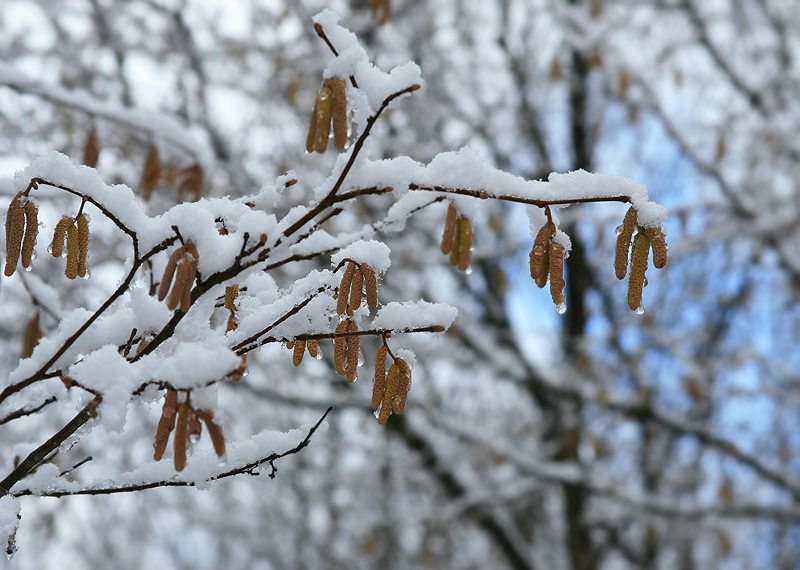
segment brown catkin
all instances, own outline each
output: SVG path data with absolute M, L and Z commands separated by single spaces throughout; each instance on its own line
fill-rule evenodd
M 64 248 L 67 231 L 69 226 L 73 224 L 74 222 L 72 218 L 68 216 L 63 216 L 55 225 L 53 238 L 50 249 L 52 256 L 57 258 L 62 255 Z
M 185 254 L 185 247 L 182 246 L 174 251 L 170 257 L 167 263 L 159 285 L 158 294 L 157 299 L 162 302 L 166 297 L 169 291 L 179 259 Z
M 345 369 L 348 382 L 355 382 L 357 379 L 357 371 L 360 347 L 360 335 L 353 335 L 348 337 L 347 336 Z M 348 319 L 348 332 L 358 332 L 358 328 L 356 324 L 352 319 Z
M 43 336 L 40 326 L 40 313 L 37 311 L 35 315 L 27 325 L 23 339 L 21 358 L 25 359 L 31 356 L 35 347 Z
M 392 410 L 393 400 L 399 386 L 400 372 L 400 368 L 397 363 L 392 363 L 387 374 L 384 394 L 378 418 L 378 422 L 383 425 L 387 422 Z
M 187 431 L 187 436 L 192 443 L 199 440 L 201 436 L 202 432 L 202 425 L 199 418 L 194 410 L 190 407 L 189 419 Z
M 24 237 L 21 248 L 21 263 L 24 269 L 30 267 L 32 261 L 34 249 L 36 244 L 39 230 L 38 221 L 38 210 L 36 206 L 32 201 L 27 201 L 24 206 L 25 222 L 25 228 Z
M 295 341 L 294 340 L 290 340 L 285 342 L 285 345 L 287 349 L 291 350 L 293 349 L 295 345 Z
M 78 239 L 78 251 L 79 255 L 78 264 L 78 276 L 82 277 L 86 277 L 88 268 L 88 251 L 89 235 L 88 218 L 85 213 L 80 213 L 76 219 L 76 223 Z
M 315 100 L 314 108 L 311 115 L 309 128 L 306 141 L 306 151 L 309 153 L 314 152 L 315 148 L 317 121 L 317 117 L 319 110 L 319 94 Z
M 347 311 L 351 281 L 355 270 L 355 263 L 349 262 L 343 274 L 337 293 L 337 313 L 341 315 L 345 314 Z
M 318 341 L 315 339 L 309 339 L 306 343 L 306 348 L 310 356 L 316 358 L 319 350 L 318 345 Z
M 348 137 L 347 132 L 347 108 L 346 85 L 344 81 L 340 78 L 330 78 L 327 82 L 330 88 L 332 96 L 332 122 L 334 134 L 334 141 L 338 149 L 344 149 L 346 145 Z
M 373 382 L 372 403 L 372 408 L 378 408 L 382 402 L 385 389 L 386 377 L 386 358 L 388 350 L 385 345 L 381 345 L 376 352 L 375 363 L 375 369 Z
M 152 194 L 153 189 L 157 186 L 161 177 L 162 167 L 157 146 L 151 143 L 148 151 L 142 173 L 140 183 L 144 196 L 144 200 L 149 200 Z
M 302 362 L 306 347 L 306 342 L 303 340 L 296 340 L 293 350 L 293 362 L 294 366 L 299 366 Z
M 541 289 L 547 285 L 550 272 L 550 255 L 551 241 L 547 241 L 545 248 L 545 252 L 539 270 L 539 274 L 535 280 L 536 285 Z
M 171 310 L 175 310 L 181 303 L 186 288 L 191 286 L 190 280 L 191 270 L 191 262 L 183 255 L 177 267 L 174 284 L 167 300 L 167 307 Z
M 350 294 L 347 309 L 347 314 L 352 316 L 356 310 L 360 307 L 362 299 L 363 289 L 363 274 L 359 266 L 354 270 L 350 287 Z
M 185 313 L 188 312 L 191 305 L 191 293 L 197 271 L 197 256 L 191 256 L 188 261 L 189 267 L 189 277 L 183 291 L 181 298 L 180 310 Z M 190 241 L 187 245 L 187 249 L 192 245 Z M 194 250 L 196 253 L 196 248 Z
M 68 279 L 75 279 L 78 273 L 79 255 L 78 233 L 75 224 L 69 226 L 67 233 L 67 240 L 66 244 L 67 252 L 65 275 Z
M 366 265 L 362 265 L 361 269 L 364 279 L 364 284 L 366 295 L 367 304 L 369 308 L 374 310 L 378 305 L 377 291 L 378 291 L 376 274 L 372 268 Z
M 334 365 L 336 373 L 342 376 L 345 376 L 345 356 L 347 344 L 347 336 L 337 336 L 334 340 Z M 348 328 L 348 320 L 343 320 L 337 325 L 336 332 L 338 334 L 347 332 Z
M 224 304 L 225 308 L 231 311 L 235 311 L 236 309 L 235 301 L 238 297 L 239 293 L 239 288 L 238 284 L 234 284 L 226 287 L 225 298 Z
M 7 228 L 6 238 L 7 254 L 4 272 L 5 276 L 10 276 L 15 272 L 21 249 L 24 234 L 25 218 L 24 208 L 20 207 L 16 207 L 7 214 Z M 8 218 L 11 218 L 9 223 Z
M 92 168 L 96 167 L 99 156 L 100 149 L 97 134 L 95 129 L 93 126 L 89 131 L 84 148 L 83 159 L 83 164 Z
M 160 461 L 167 446 L 169 435 L 174 428 L 177 410 L 177 392 L 169 390 L 166 394 L 160 420 L 158 424 L 154 446 L 154 461 Z
M 628 292 L 627 299 L 629 308 L 635 311 L 641 306 L 642 300 L 642 292 L 644 285 L 650 246 L 649 240 L 644 232 L 639 232 L 634 239 L 631 257 L 631 267 L 628 286 Z
M 462 218 L 460 221 L 461 225 L 461 238 L 459 243 L 458 266 L 460 270 L 465 271 L 469 267 L 471 258 L 471 249 L 473 238 L 473 230 L 470 220 L 466 218 Z
M 628 263 L 628 256 L 630 248 L 632 236 L 636 227 L 637 211 L 631 206 L 626 213 L 622 224 L 618 227 L 618 231 L 615 250 L 615 259 L 614 264 L 616 277 L 620 280 L 624 279 L 627 273 Z
M 645 232 L 650 241 L 650 243 L 653 253 L 653 264 L 655 268 L 660 269 L 666 265 L 667 261 L 667 246 L 664 233 L 660 228 L 646 228 Z
M 549 259 L 550 279 L 550 286 L 551 296 L 555 304 L 559 305 L 565 302 L 564 289 L 566 284 L 564 278 L 564 249 L 562 245 L 556 241 L 552 241 L 550 245 Z
M 538 282 L 542 270 L 545 265 L 549 265 L 546 261 L 549 255 L 549 243 L 555 231 L 555 226 L 552 221 L 548 221 L 540 228 L 534 241 L 529 260 L 530 270 L 531 277 Z
M 317 123 L 315 133 L 314 151 L 324 153 L 327 147 L 331 127 L 332 105 L 332 95 L 330 87 L 324 84 L 318 97 L 318 102 Z
M 462 239 L 462 229 L 461 218 L 457 218 L 455 223 L 455 227 L 453 240 L 452 247 L 450 253 L 449 261 L 452 266 L 457 266 L 459 263 L 460 246 Z
M 187 457 L 187 440 L 190 411 L 189 405 L 184 401 L 179 404 L 174 436 L 174 466 L 176 470 L 180 472 L 185 468 Z
M 456 228 L 457 212 L 455 205 L 451 202 L 448 208 L 446 220 L 441 245 L 441 250 L 443 254 L 448 254 L 452 252 Z
M 411 381 L 411 368 L 405 360 L 398 358 L 397 361 L 400 371 L 398 386 L 397 391 L 393 399 L 393 409 L 395 413 L 402 414 L 404 410 L 409 389 L 410 391 Z
M 222 428 L 220 425 L 214 422 L 213 412 L 209 410 L 196 410 L 195 413 L 205 424 L 212 441 L 214 448 L 216 454 L 221 457 L 225 454 L 225 441 Z

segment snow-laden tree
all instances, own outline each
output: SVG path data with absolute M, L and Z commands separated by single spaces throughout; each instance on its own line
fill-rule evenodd
M 4 440 L 20 463 L 42 463 L 10 493 L 111 492 L 143 483 L 198 483 L 209 492 L 155 490 L 113 497 L 23 498 L 18 561 L 74 559 L 77 565 L 231 567 L 570 567 L 703 567 L 792 564 L 795 479 L 791 472 L 792 397 L 794 326 L 791 290 L 793 199 L 791 146 L 776 134 L 791 132 L 793 15 L 759 2 L 737 5 L 496 2 L 330 3 L 369 50 L 323 15 L 321 38 L 310 18 L 328 3 L 172 4 L 140 2 L 76 4 L 15 3 L 4 6 L 3 161 L 21 171 L 2 185 L 8 201 L 38 181 L 17 203 L 24 213 L 30 195 L 44 223 L 32 269 L 2 280 L 4 366 L 13 387 L 33 376 L 116 290 L 120 297 L 37 380 L 8 396 Z M 633 313 L 611 258 L 626 208 L 614 203 L 546 210 L 558 225 L 556 240 L 539 239 L 539 263 L 570 236 L 564 315 L 531 284 L 529 253 L 548 216 L 542 205 L 603 197 L 641 201 L 643 188 L 626 180 L 574 171 L 622 172 L 648 183 L 671 210 L 669 271 L 649 275 L 644 316 Z M 151 461 L 165 398 L 225 434 L 225 466 L 204 438 L 177 476 L 173 461 Z M 406 410 L 380 427 L 371 414 L 372 361 L 382 343 L 414 369 Z M 65 280 L 64 262 L 44 252 L 64 214 L 79 228 L 78 211 L 89 213 L 89 280 Z M 342 89 L 344 83 L 352 130 L 344 151 L 305 155 L 310 114 L 316 103 L 314 128 L 326 123 L 326 99 Z M 356 386 L 336 374 L 332 336 L 351 308 L 367 363 Z M 383 273 L 376 314 L 365 298 L 357 309 L 338 294 L 351 260 Z M 452 202 L 461 235 L 475 230 L 468 274 L 451 268 L 439 248 Z M 198 265 L 186 312 L 175 286 L 157 297 L 169 258 L 185 272 Z M 40 445 L 83 411 L 86 424 L 51 457 Z M 304 359 L 296 369 L 282 342 L 317 340 L 324 360 Z M 31 358 L 19 361 L 20 338 L 33 321 L 46 334 Z M 449 325 L 449 309 L 422 300 L 459 307 L 449 332 L 383 336 L 387 331 Z M 291 462 L 274 458 L 297 448 L 332 404 L 335 409 Z M 277 476 L 208 480 L 238 469 Z M 643 226 L 657 226 L 662 210 L 646 205 Z M 760 131 L 773 150 L 749 142 Z M 75 164 L 95 164 L 100 176 Z

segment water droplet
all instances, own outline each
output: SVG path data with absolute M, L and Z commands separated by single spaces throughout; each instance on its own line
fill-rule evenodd
M 471 264 L 470 267 L 469 265 L 465 271 L 465 274 L 468 275 L 472 274 L 473 270 Z
M 621 225 L 620 225 L 616 227 L 615 232 L 618 237 L 622 232 L 623 226 Z
M 565 302 L 563 301 L 557 305 L 556 309 L 559 314 L 563 314 L 567 311 L 567 306 Z
M 52 244 L 47 246 L 47 252 L 48 254 L 52 254 Z
M 13 558 L 14 552 L 12 551 L 7 551 L 6 555 L 8 560 L 10 560 Z
M 321 348 L 317 348 L 317 353 L 315 358 L 318 360 L 322 360 L 323 358 L 323 356 Z
M 358 367 L 362 367 L 364 365 L 365 361 L 363 354 L 359 349 L 359 352 L 357 364 Z
M 32 264 L 31 264 L 26 267 L 24 267 L 24 269 L 26 272 L 30 272 L 33 269 Z
M 85 275 L 84 274 L 83 279 L 87 279 L 88 280 L 91 276 L 91 272 L 87 267 Z
M 189 441 L 193 444 L 195 444 L 199 442 L 200 438 L 200 434 L 193 433 L 189 435 Z
M 61 258 L 65 258 L 67 257 L 67 253 L 66 248 L 63 250 L 62 251 Z
M 242 376 L 245 377 L 249 375 L 249 369 L 246 368 L 242 373 Z
M 373 414 L 375 418 L 378 418 L 380 414 L 380 409 L 375 409 Z
M 37 254 L 35 250 L 33 250 L 32 253 L 31 258 L 32 260 L 36 260 L 37 258 Z
M 218 456 L 218 466 L 223 467 L 227 464 L 227 456 L 225 453 L 222 455 Z
M 640 304 L 638 308 L 637 308 L 635 312 L 640 315 L 645 313 L 645 308 Z

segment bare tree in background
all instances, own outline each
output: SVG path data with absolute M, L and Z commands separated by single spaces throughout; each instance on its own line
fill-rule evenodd
M 331 52 L 309 23 L 317 10 L 332 7 L 367 46 L 373 61 L 385 70 L 412 60 L 421 65 L 426 87 L 383 115 L 371 140 L 373 159 L 407 156 L 426 164 L 439 153 L 467 145 L 497 167 L 531 180 L 580 169 L 629 176 L 648 184 L 652 197 L 669 208 L 669 270 L 648 275 L 643 316 L 629 310 L 624 285 L 612 276 L 615 231 L 625 212 L 620 204 L 573 206 L 557 214 L 573 245 L 566 261 L 566 311 L 563 316 L 527 276 L 532 239 L 523 206 L 483 200 L 471 220 L 475 236 L 470 275 L 452 269 L 438 250 L 447 207 L 440 203 L 415 213 L 401 233 L 378 232 L 392 250 L 391 275 L 381 284 L 381 302 L 421 299 L 459 306 L 459 318 L 443 338 L 412 334 L 390 340 L 417 354 L 406 412 L 380 427 L 372 416 L 368 380 L 352 386 L 334 373 L 330 344 L 323 347 L 325 360 L 292 367 L 291 354 L 276 345 L 249 354 L 247 377 L 219 391 L 226 436 L 235 441 L 261 431 L 313 426 L 331 404 L 327 431 L 315 433 L 310 446 L 277 466 L 276 476 L 214 482 L 208 492 L 156 490 L 118 497 L 24 499 L 16 565 L 40 567 L 65 556 L 79 566 L 281 568 L 425 567 L 436 568 L 794 568 L 797 563 L 796 389 L 797 301 L 797 46 L 800 17 L 791 2 L 578 2 L 483 1 L 184 4 L 97 1 L 73 6 L 20 2 L 1 6 L 3 85 L 0 89 L 0 156 L 11 171 L 56 148 L 78 161 L 93 162 L 106 183 L 123 181 L 141 193 L 151 216 L 194 197 L 248 196 L 293 168 L 304 177 L 283 191 L 275 216 L 306 202 L 335 166 L 336 153 L 305 155 L 308 120 Z M 130 406 L 123 436 L 88 437 L 53 461 L 62 472 L 91 455 L 73 474 L 78 481 L 149 462 L 162 400 L 152 408 Z M 34 271 L 0 285 L 4 370 L 17 368 L 20 339 L 38 302 L 42 331 L 52 334 L 61 316 L 36 295 L 40 266 L 48 281 L 64 268 L 35 263 Z M 92 225 L 91 280 L 57 288 L 62 306 L 98 306 L 121 273 L 118 260 L 127 246 L 115 228 Z M 336 236 L 377 220 L 392 206 L 391 197 L 374 194 L 324 223 L 325 232 Z M 272 272 L 280 288 L 330 263 L 309 259 Z M 27 415 L 3 426 L 5 442 L 20 442 L 21 460 L 29 452 Z M 37 414 L 37 433 L 56 433 L 70 418 L 71 396 L 60 415 Z M 185 129 L 142 129 L 141 109 L 176 119 Z M 158 148 L 161 180 L 146 176 L 149 148 Z M 379 341 L 369 338 L 362 344 L 371 361 Z M 90 104 L 66 95 L 90 92 Z M 27 82 L 14 77 L 5 66 L 26 73 Z M 8 201 L 17 190 L 0 181 Z

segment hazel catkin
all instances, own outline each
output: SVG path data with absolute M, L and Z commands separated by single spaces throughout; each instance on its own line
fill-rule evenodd
M 554 239 L 550 244 L 549 253 L 550 289 L 553 302 L 558 306 L 562 306 L 565 301 L 564 289 L 566 284 L 564 277 L 564 247 Z
M 660 228 L 655 228 L 647 227 L 645 232 L 650 241 L 650 243 L 653 253 L 653 264 L 655 268 L 660 269 L 666 265 L 667 261 L 667 246 L 664 233 Z
M 36 244 L 39 229 L 38 222 L 38 210 L 35 204 L 30 200 L 25 203 L 23 208 L 25 219 L 25 231 L 21 249 L 21 263 L 24 269 L 30 267 L 33 258 L 34 248 Z
M 25 228 L 25 215 L 23 207 L 10 208 L 7 215 L 6 230 L 6 260 L 4 272 L 5 276 L 11 276 L 15 271 L 19 259 Z
M 187 459 L 187 444 L 188 428 L 190 412 L 190 408 L 187 402 L 181 402 L 178 407 L 178 410 L 173 443 L 174 447 L 174 466 L 177 472 L 182 471 L 185 467 Z
M 158 301 L 163 301 L 166 297 L 169 291 L 179 259 L 185 254 L 185 247 L 182 246 L 174 251 L 170 257 L 167 263 L 159 285 L 158 293 L 157 297 Z
M 376 275 L 373 269 L 367 265 L 362 265 L 361 268 L 364 280 L 364 288 L 365 288 L 367 304 L 370 309 L 376 309 L 378 305 L 378 299 L 377 294 L 378 288 Z
M 627 298 L 629 309 L 639 312 L 642 302 L 642 293 L 645 281 L 645 273 L 647 268 L 650 244 L 645 232 L 641 231 L 636 234 L 633 243 L 631 257 L 631 264 L 628 286 L 628 293 Z
M 392 363 L 387 374 L 384 394 L 378 417 L 378 421 L 382 426 L 387 422 L 392 410 L 393 400 L 398 388 L 400 379 L 400 366 L 396 363 Z
M 345 355 L 347 344 L 347 336 L 336 336 L 334 339 L 334 366 L 336 373 L 341 376 L 345 376 Z M 348 319 L 341 321 L 337 326 L 336 331 L 337 335 L 348 332 Z
M 79 254 L 78 232 L 76 226 L 73 224 L 68 227 L 66 245 L 67 253 L 65 275 L 68 279 L 74 279 L 78 276 Z
M 619 280 L 623 280 L 627 273 L 628 263 L 628 257 L 632 236 L 636 228 L 637 216 L 636 208 L 630 207 L 626 213 L 623 222 L 617 229 L 617 237 L 615 251 L 615 262 L 614 260 L 615 274 Z
M 169 435 L 174 428 L 175 424 L 178 404 L 177 399 L 177 392 L 169 389 L 166 394 L 162 411 L 161 417 L 158 424 L 154 446 L 154 461 L 160 461 L 167 446 Z
M 318 96 L 318 103 L 316 117 L 316 121 L 314 145 L 314 151 L 320 153 L 324 153 L 327 148 L 328 140 L 330 134 L 332 111 L 333 102 L 331 88 L 324 84 Z
M 385 368 L 388 349 L 385 345 L 381 345 L 376 352 L 375 363 L 375 369 L 373 382 L 372 403 L 372 407 L 376 409 L 379 407 L 383 399 L 386 379 L 386 370 Z
M 345 148 L 348 139 L 347 128 L 347 108 L 346 85 L 344 81 L 340 78 L 335 77 L 326 80 L 331 91 L 332 103 L 332 123 L 334 135 L 334 141 L 337 148 L 341 150 Z
M 298 367 L 301 363 L 306 349 L 306 342 L 303 340 L 296 340 L 294 345 L 293 352 L 293 365 Z
M 459 269 L 463 271 L 467 270 L 470 264 L 471 258 L 471 249 L 473 238 L 473 231 L 471 223 L 468 218 L 463 218 L 460 220 L 461 228 L 461 234 L 459 242 L 458 265 Z
M 530 270 L 531 277 L 538 282 L 543 266 L 549 264 L 545 262 L 549 255 L 548 250 L 550 241 L 555 231 L 555 226 L 552 221 L 548 221 L 540 228 L 534 241 L 529 260 Z
M 449 254 L 453 248 L 456 227 L 457 215 L 457 211 L 455 205 L 451 202 L 448 208 L 446 220 L 441 245 L 440 247 L 443 254 Z
M 408 391 L 410 390 L 411 382 L 411 369 L 407 362 L 402 358 L 398 358 L 397 363 L 399 367 L 399 380 L 397 390 L 395 395 L 393 398 L 393 413 L 402 414 L 405 407 Z
M 50 249 L 51 255 L 56 258 L 61 257 L 64 249 L 66 237 L 69 226 L 73 224 L 74 222 L 73 218 L 65 215 L 55 225 L 53 238 Z
M 363 293 L 363 274 L 360 266 L 354 270 L 350 286 L 350 294 L 347 309 L 347 314 L 352 316 L 356 310 L 360 307 Z
M 86 277 L 88 270 L 88 251 L 89 235 L 88 218 L 85 213 L 81 212 L 76 218 L 78 249 L 78 268 L 77 275 L 81 277 Z
M 337 312 L 340 316 L 347 312 L 350 294 L 350 288 L 353 275 L 355 271 L 355 262 L 349 262 L 342 276 L 339 287 L 337 291 Z
M 348 382 L 355 382 L 357 379 L 357 372 L 360 348 L 360 335 L 351 335 L 346 338 L 346 354 L 345 369 Z M 358 332 L 358 327 L 354 320 L 348 318 L 348 332 Z

